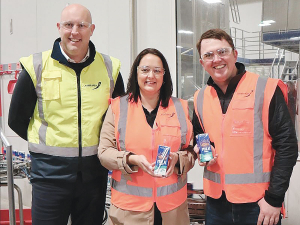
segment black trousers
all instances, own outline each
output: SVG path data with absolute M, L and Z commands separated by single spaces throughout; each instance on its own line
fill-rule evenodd
M 232 203 L 228 201 L 224 192 L 223 192 L 221 197 L 217 200 L 207 196 L 206 207 L 205 225 L 257 225 L 257 222 L 260 211 L 260 208 L 257 202 L 237 204 Z M 281 225 L 281 214 L 279 220 L 277 225 Z
M 154 205 L 155 209 L 154 207 L 154 225 L 162 225 L 162 218 L 161 213 L 157 207 L 156 202 Z
M 107 176 L 104 176 L 98 179 L 89 182 L 83 183 L 80 174 L 74 183 L 61 182 L 39 181 L 32 182 L 32 225 L 66 225 L 71 214 L 72 225 L 101 225 L 102 223 L 105 205 L 107 182 Z

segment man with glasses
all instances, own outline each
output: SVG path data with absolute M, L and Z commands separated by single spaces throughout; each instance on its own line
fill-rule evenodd
M 97 157 L 97 149 L 99 142 L 99 135 L 104 115 L 108 107 L 110 97 L 115 97 L 124 93 L 124 87 L 122 78 L 120 74 L 120 60 L 97 52 L 94 45 L 90 40 L 95 28 L 89 10 L 80 4 L 72 4 L 64 8 L 61 15 L 61 20 L 57 25 L 60 36 L 55 42 L 52 50 L 32 55 L 20 59 L 23 69 L 20 75 L 13 94 L 9 114 L 9 125 L 19 136 L 28 141 L 31 155 L 32 211 L 33 225 L 66 225 L 70 215 L 73 225 L 97 225 L 102 224 L 106 193 L 107 177 L 107 170 L 102 166 Z
M 298 149 L 295 131 L 285 100 L 287 96 L 286 87 L 282 81 L 265 77 L 246 71 L 243 64 L 236 62 L 238 53 L 234 47 L 232 39 L 225 31 L 218 29 L 212 29 L 203 33 L 197 44 L 201 65 L 210 75 L 206 86 L 194 94 L 194 115 L 193 119 L 194 135 L 201 133 L 208 133 L 214 153 L 214 158 L 208 162 L 198 164 L 205 166 L 203 183 L 204 191 L 207 196 L 206 215 L 206 225 L 235 224 L 271 225 L 276 224 L 281 224 L 281 209 L 285 194 L 288 188 L 292 171 L 297 159 Z M 195 144 L 194 149 L 198 154 L 199 150 Z

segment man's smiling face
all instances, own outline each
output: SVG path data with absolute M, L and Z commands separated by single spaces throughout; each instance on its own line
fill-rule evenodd
M 201 43 L 201 55 L 204 55 L 205 53 L 212 52 L 214 53 L 214 57 L 212 61 L 204 61 L 200 58 L 200 62 L 204 68 L 210 75 L 214 81 L 217 85 L 224 85 L 228 84 L 231 78 L 236 75 L 237 71 L 235 64 L 237 59 L 237 55 L 238 55 L 236 50 L 232 50 L 230 54 L 223 57 L 219 57 L 216 51 L 216 50 L 224 48 L 231 48 L 231 47 L 228 42 L 224 39 L 220 40 L 216 39 L 204 39 Z
M 61 22 L 57 24 L 61 39 L 60 45 L 64 51 L 69 57 L 77 62 L 83 59 L 87 52 L 90 38 L 92 35 L 95 27 L 92 23 L 90 13 L 87 9 L 79 5 L 71 5 L 66 7 L 63 11 L 61 17 Z M 73 29 L 67 29 L 61 24 L 67 22 L 74 24 Z M 91 24 L 89 27 L 80 29 L 80 25 L 82 22 L 86 24 Z

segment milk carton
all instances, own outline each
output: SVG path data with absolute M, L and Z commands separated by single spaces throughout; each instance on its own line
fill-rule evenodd
M 196 137 L 197 145 L 199 149 L 199 152 L 201 160 L 199 161 L 203 162 L 207 162 L 214 158 L 213 157 L 211 147 L 208 133 L 203 133 L 205 134 L 198 134 Z
M 170 147 L 166 146 L 159 145 L 158 150 L 155 166 L 154 170 L 154 174 L 159 175 L 165 176 L 167 171 L 168 161 L 169 156 L 170 152 Z

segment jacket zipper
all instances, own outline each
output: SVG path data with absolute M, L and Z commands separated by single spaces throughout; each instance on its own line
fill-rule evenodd
M 78 100 L 78 135 L 79 151 L 79 158 L 83 157 L 82 156 L 82 140 L 81 117 L 81 96 L 80 79 L 80 74 L 76 74 L 77 80 L 77 84 Z M 79 161 L 79 171 L 81 167 L 81 158 Z

